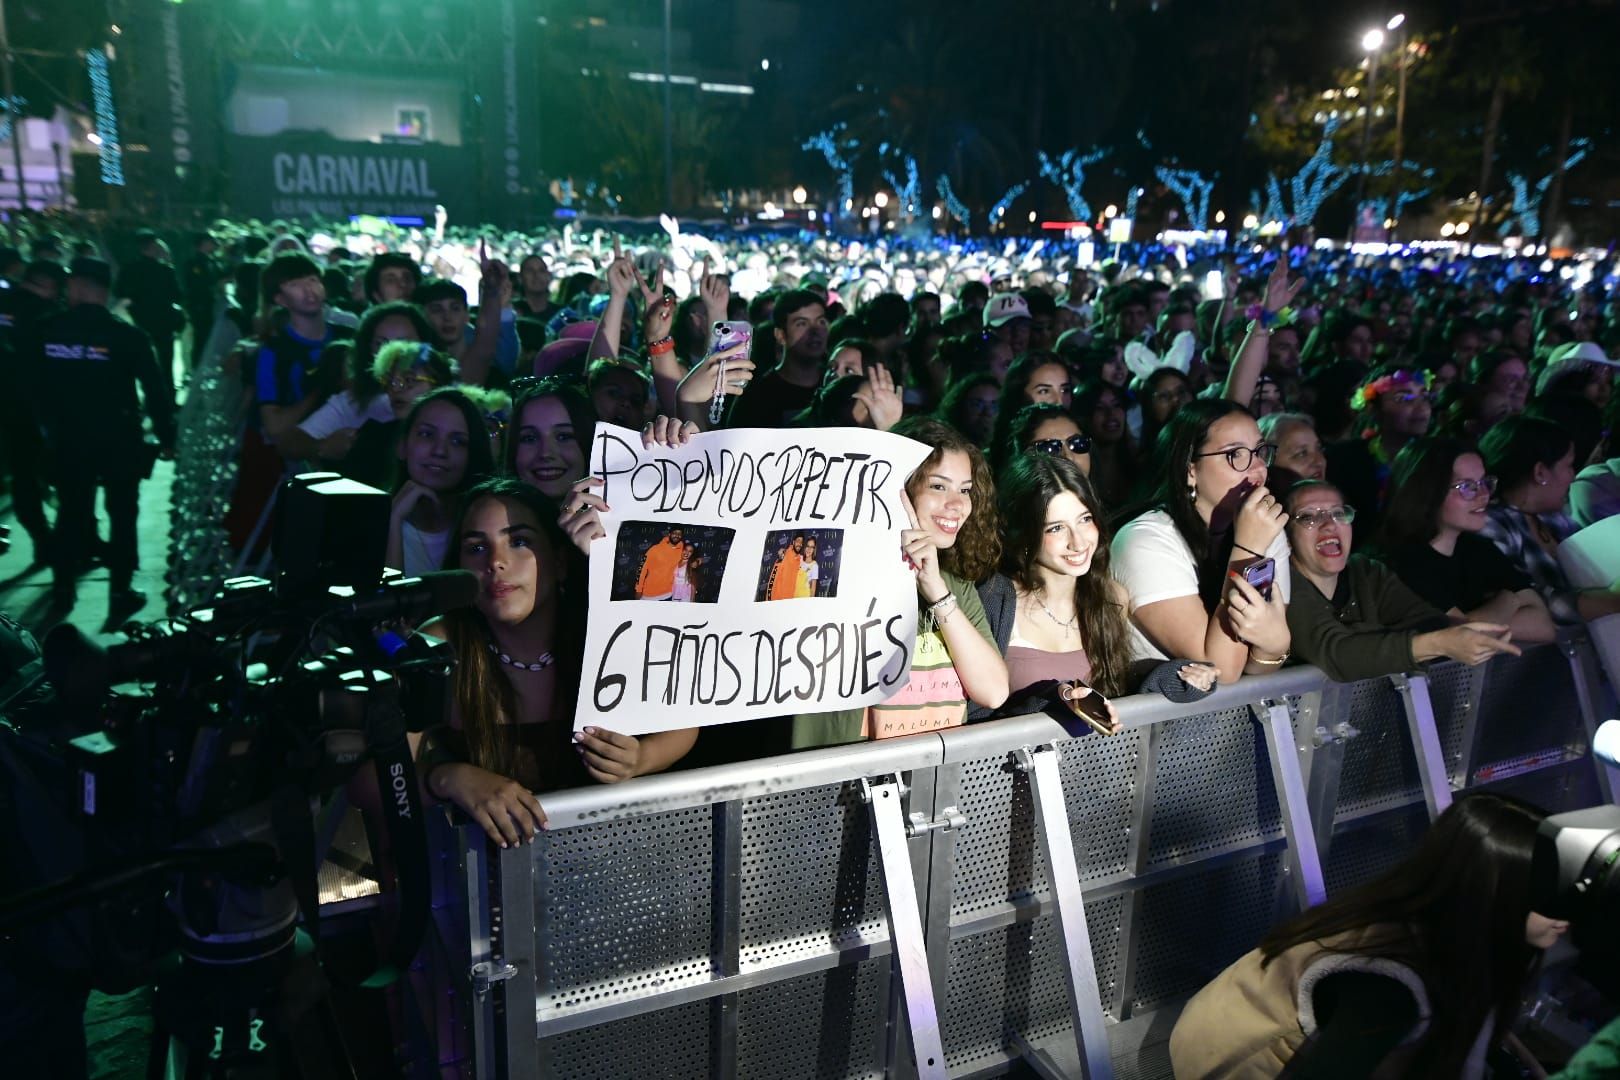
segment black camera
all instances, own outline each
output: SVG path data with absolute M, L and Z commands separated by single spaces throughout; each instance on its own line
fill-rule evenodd
M 458 570 L 412 578 L 385 577 L 381 561 L 390 503 L 386 494 L 331 474 L 307 474 L 290 481 L 281 494 L 275 538 L 276 577 L 232 579 L 210 603 L 155 626 L 131 627 L 127 642 L 102 650 L 69 625 L 52 631 L 43 650 L 48 694 L 0 725 L 0 810 L 7 888 L 24 890 L 0 899 L 0 962 L 16 971 L 47 968 L 109 993 L 153 983 L 157 988 L 156 1030 L 190 1054 L 262 1062 L 304 1035 L 326 995 L 319 953 L 318 847 L 314 811 L 368 760 L 374 768 L 398 883 L 398 913 L 384 963 L 403 971 L 416 951 L 429 909 L 426 838 L 407 733 L 442 723 L 452 662 L 447 645 L 411 632 L 410 624 L 471 602 L 477 593 L 474 576 Z

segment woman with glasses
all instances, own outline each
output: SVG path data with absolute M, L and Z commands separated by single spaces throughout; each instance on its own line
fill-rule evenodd
M 1354 510 L 1335 486 L 1322 480 L 1304 480 L 1293 484 L 1281 498 L 1288 515 L 1287 531 L 1296 581 L 1286 615 L 1296 657 L 1321 668 L 1331 679 L 1348 682 L 1407 671 L 1426 661 L 1448 657 L 1473 666 L 1501 653 L 1516 655 L 1521 651 L 1508 640 L 1509 628 L 1499 623 L 1470 623 L 1453 626 L 1445 614 L 1414 593 L 1388 568 L 1361 555 L 1352 555 Z
M 375 306 L 367 314 L 348 347 L 346 388 L 334 394 L 279 441 L 284 454 L 291 459 L 317 461 L 359 481 L 388 488 L 392 474 L 392 447 L 398 424 L 413 401 L 435 387 L 456 382 L 456 368 L 450 356 L 423 344 L 432 338 L 432 329 L 415 305 L 397 302 Z
M 992 459 L 998 474 L 1004 471 L 1018 458 L 1025 454 L 1056 456 L 1068 459 L 1084 476 L 1090 473 L 1092 443 L 1066 409 L 1057 404 L 1041 403 L 1024 406 L 1014 418 L 1004 442 L 993 448 Z
M 1195 398 L 1191 383 L 1185 372 L 1173 367 L 1161 367 L 1150 373 L 1135 390 L 1141 407 L 1141 424 L 1139 444 L 1149 454 L 1156 443 L 1158 434 L 1174 413 Z
M 1028 453 L 1015 458 L 997 479 L 1004 540 L 1001 571 L 977 585 L 995 643 L 1006 658 L 1011 694 L 1002 714 L 1019 715 L 1046 709 L 1081 710 L 1088 695 L 1099 694 L 1113 727 L 1118 725 L 1107 699 L 1135 692 L 1143 674 L 1134 672 L 1125 589 L 1109 575 L 1109 536 L 1099 499 L 1083 474 L 1061 454 Z M 1212 688 L 1217 673 L 1211 665 L 1179 661 L 1162 675 L 1155 671 L 1149 688 L 1178 696 L 1191 692 L 1194 697 Z M 970 718 L 989 719 L 994 710 L 973 709 Z
M 1556 628 L 1546 606 L 1527 577 L 1481 535 L 1487 524 L 1487 508 L 1496 483 L 1479 454 L 1460 441 L 1446 438 L 1424 438 L 1410 444 L 1397 455 L 1391 481 L 1392 494 L 1378 542 L 1378 558 L 1391 568 L 1407 587 L 1457 623 L 1484 623 L 1507 626 L 1516 643 L 1548 642 L 1556 637 Z
M 1482 532 L 1518 570 L 1526 574 L 1558 623 L 1571 624 L 1620 612 L 1620 592 L 1610 589 L 1577 589 L 1571 585 L 1557 558 L 1558 545 L 1579 529 L 1566 510 L 1568 494 L 1576 472 L 1574 443 L 1567 429 L 1549 420 L 1522 414 L 1510 417 L 1493 427 L 1480 442 L 1480 452 L 1487 468 L 1499 478 L 1496 501 L 1489 508 Z
M 1122 525 L 1111 546 L 1115 575 L 1128 591 L 1135 657 L 1160 659 L 1183 657 L 1215 665 L 1222 683 L 1234 682 L 1243 674 L 1274 670 L 1289 658 L 1290 638 L 1285 611 L 1290 585 L 1283 511 L 1264 483 L 1276 448 L 1263 442 L 1254 418 L 1241 406 L 1226 400 L 1200 399 L 1179 410 L 1161 434 L 1153 467 L 1159 482 L 1144 512 Z

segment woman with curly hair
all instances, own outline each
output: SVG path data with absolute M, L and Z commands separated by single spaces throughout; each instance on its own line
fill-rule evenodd
M 994 484 L 982 453 L 958 431 L 936 420 L 916 418 L 898 424 L 893 431 L 927 445 L 932 451 L 906 482 L 908 528 L 902 531 L 902 561 L 915 577 L 918 596 L 918 626 L 909 682 L 883 703 L 860 710 L 804 715 L 794 718 L 793 746 L 797 749 L 892 737 L 965 724 L 969 704 L 998 709 L 1008 697 L 1008 670 L 995 644 L 974 584 L 996 570 L 1001 547 L 996 521 Z

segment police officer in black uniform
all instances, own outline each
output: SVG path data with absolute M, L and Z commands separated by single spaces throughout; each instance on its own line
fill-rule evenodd
M 52 541 L 53 599 L 58 608 L 71 607 L 76 597 L 76 577 L 84 567 L 95 532 L 95 494 L 102 487 L 111 527 L 106 557 L 111 587 L 109 623 L 138 611 L 146 598 L 131 585 L 138 562 L 136 533 L 139 481 L 150 473 L 154 453 L 167 456 L 174 446 L 174 406 L 169 374 L 160 371 L 152 341 L 145 332 L 114 317 L 107 307 L 112 275 L 108 262 L 83 256 L 70 264 L 67 286 L 68 310 L 39 324 L 34 348 L 40 365 L 40 415 L 54 463 L 59 505 Z M 144 440 L 142 398 L 156 434 L 157 446 L 151 449 Z
M 13 510 L 32 540 L 34 563 L 44 563 L 49 550 L 50 529 L 44 509 L 46 461 L 34 393 L 38 384 L 37 357 L 17 353 L 17 341 L 28 339 L 37 323 L 60 310 L 66 272 L 58 263 L 38 259 L 26 267 L 17 283 L 0 290 L 0 384 L 10 392 L 0 393 L 0 437 L 12 483 Z

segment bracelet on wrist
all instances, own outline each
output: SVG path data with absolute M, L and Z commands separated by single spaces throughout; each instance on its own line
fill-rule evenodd
M 1253 646 L 1250 646 L 1249 659 L 1255 663 L 1264 666 L 1272 666 L 1279 667 L 1285 663 L 1290 658 L 1290 653 L 1285 650 L 1279 657 L 1268 659 L 1254 655 Z
M 651 343 L 647 346 L 648 356 L 659 356 L 668 354 L 673 352 L 675 347 L 672 338 L 667 337 Z

